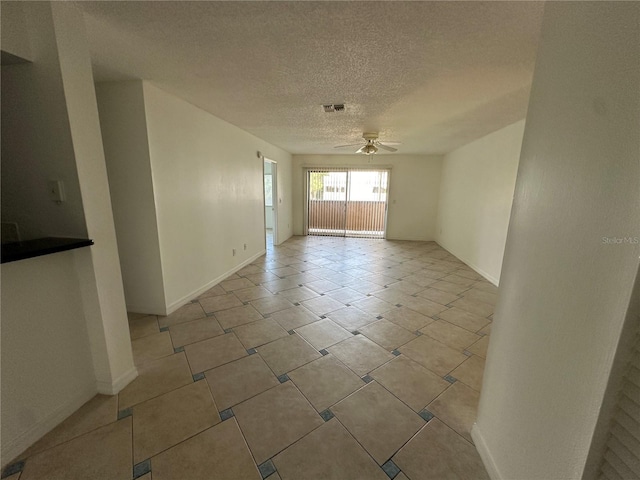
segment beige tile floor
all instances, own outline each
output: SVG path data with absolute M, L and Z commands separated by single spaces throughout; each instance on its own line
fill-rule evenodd
M 479 480 L 488 478 L 470 437 L 478 403 L 497 289 L 434 242 L 410 242 L 324 237 L 294 237 L 243 268 L 167 318 L 130 313 L 131 344 L 140 375 L 116 397 L 97 396 L 24 453 L 2 475 L 13 480 L 131 479 L 154 480 L 243 479 L 296 480 L 331 479 L 460 479 Z

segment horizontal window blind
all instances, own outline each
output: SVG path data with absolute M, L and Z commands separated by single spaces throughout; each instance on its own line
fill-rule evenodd
M 600 476 L 600 480 L 640 480 L 640 334 L 636 333 L 635 345 L 625 378 L 617 409 L 611 428 Z

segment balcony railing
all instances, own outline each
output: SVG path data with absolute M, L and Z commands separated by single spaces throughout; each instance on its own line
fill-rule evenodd
M 318 200 L 309 200 L 308 230 L 309 234 L 322 235 L 353 236 L 376 238 L 383 238 L 385 227 L 385 201 L 354 201 Z

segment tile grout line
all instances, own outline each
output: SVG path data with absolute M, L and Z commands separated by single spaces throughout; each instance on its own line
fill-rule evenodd
M 183 385 L 177 388 L 173 389 L 168 392 L 163 392 L 162 394 L 158 395 L 155 396 L 132 405 L 126 409 L 124 410 L 129 410 L 133 411 L 133 408 L 145 402 L 152 400 L 161 396 L 172 392 L 181 388 L 189 386 L 191 384 L 186 384 L 188 385 Z M 230 309 L 224 309 L 216 312 L 206 312 L 204 313 L 208 316 L 197 319 L 193 319 L 186 322 L 182 322 L 173 325 L 187 324 L 194 321 L 199 320 L 206 318 L 211 318 L 211 317 L 212 316 L 216 322 L 219 322 L 217 318 L 215 317 L 215 313 L 224 311 Z M 274 457 L 291 446 L 292 446 L 310 434 L 318 428 L 324 424 L 324 421 L 323 424 L 322 424 L 306 434 L 302 437 L 286 447 L 282 450 L 274 455 L 269 459 L 262 463 L 270 462 L 273 457 Z M 259 322 L 265 318 L 266 318 L 266 315 L 265 315 L 260 312 L 257 312 L 264 318 L 256 320 L 252 322 L 248 322 L 247 324 L 237 325 L 234 327 L 232 327 L 230 332 L 228 333 L 233 333 L 237 341 L 238 340 L 239 341 L 237 334 L 233 329 L 241 326 L 254 324 Z M 198 432 L 191 436 L 164 450 L 162 451 L 165 451 L 184 442 L 193 437 L 202 433 L 203 432 L 220 424 L 222 422 L 218 422 L 218 423 L 199 432 Z M 458 296 L 461 298 L 458 299 L 453 301 L 454 302 L 462 298 L 465 296 L 460 297 L 460 294 L 468 292 L 474 289 L 476 284 L 480 284 L 482 282 L 478 281 L 474 281 L 472 285 L 468 287 L 465 291 L 464 289 Z M 351 393 L 342 399 L 341 399 L 336 402 L 334 402 L 333 406 L 337 405 L 336 404 L 341 402 L 350 396 L 353 395 L 363 389 L 368 383 L 359 387 L 356 391 Z M 314 410 L 315 411 L 317 412 L 309 400 L 300 390 L 293 380 L 291 380 L 293 385 L 296 389 L 302 396 L 311 406 Z M 423 426 L 418 430 L 419 431 L 415 434 L 397 450 L 396 451 L 391 457 L 392 458 L 399 451 L 411 440 L 419 433 L 423 430 L 424 426 Z M 394 394 L 391 392 L 383 385 L 376 382 L 380 385 L 389 393 L 395 398 L 399 400 L 405 405 L 413 412 L 416 413 L 412 408 L 407 405 Z M 384 270 L 377 269 L 370 273 L 372 274 L 366 277 L 370 278 L 375 277 L 375 276 L 386 273 Z M 397 357 L 394 356 L 394 357 L 386 361 L 380 365 L 379 365 L 364 376 L 369 376 L 370 373 L 377 369 L 382 367 L 392 361 L 392 360 Z M 452 429 L 456 434 L 462 438 L 468 443 L 470 442 L 460 434 L 456 430 L 451 427 L 443 420 L 438 417 L 438 419 L 444 423 L 447 427 Z M 474 355 L 473 354 L 471 355 L 466 358 L 459 364 L 450 371 L 449 374 L 445 375 L 445 377 L 450 375 L 453 371 L 459 367 Z M 237 403 L 240 404 L 251 399 L 260 394 L 270 390 L 278 386 L 278 384 L 277 384 L 272 387 L 268 388 L 268 389 L 253 396 L 243 400 L 244 401 Z M 438 264 L 439 261 L 450 261 L 446 259 L 448 257 L 442 257 L 442 259 L 436 259 L 436 257 L 433 257 L 434 262 L 428 263 L 426 264 L 429 265 L 434 265 Z M 489 325 L 492 320 L 489 318 L 494 314 L 491 314 L 486 317 L 485 317 L 489 323 L 477 331 L 475 332 L 470 332 L 480 336 L 477 332 L 485 328 Z M 398 262 L 393 262 L 396 264 L 392 266 L 385 266 L 384 268 L 390 269 L 403 264 L 404 262 L 409 260 L 402 260 Z M 119 408 L 121 404 L 120 401 L 119 395 L 118 395 L 116 403 L 116 414 L 119 414 L 122 410 Z M 172 346 L 175 346 L 174 341 L 172 333 L 170 329 L 170 325 L 169 324 L 166 328 L 168 329 L 171 343 Z M 229 294 L 233 295 L 236 299 L 240 300 L 238 296 L 235 292 L 241 289 L 237 289 L 228 292 L 227 293 L 225 289 L 225 295 Z M 235 359 L 217 366 L 213 368 L 217 368 L 222 366 L 230 364 L 230 363 L 241 360 L 242 358 L 247 358 L 244 356 L 239 359 Z M 196 344 L 200 342 L 205 341 L 211 338 L 216 338 L 214 337 L 219 336 L 221 335 L 217 335 L 215 336 L 200 340 L 186 345 L 191 345 Z M 299 366 L 292 370 L 292 371 L 302 367 L 320 359 L 314 359 Z M 452 385 L 449 385 L 439 395 L 430 402 L 430 404 L 433 402 L 449 389 Z M 248 287 L 246 288 L 250 288 L 259 287 L 264 288 L 262 282 L 257 284 L 248 279 L 247 279 L 249 282 L 254 283 L 254 287 Z M 416 339 L 414 338 L 398 346 L 393 350 L 395 351 L 410 342 Z M 271 292 L 272 296 L 268 297 L 263 297 L 266 298 L 272 298 L 274 297 L 283 291 L 286 291 L 287 289 L 276 292 Z M 474 345 L 480 341 L 485 335 L 481 335 L 479 338 L 467 347 L 468 348 Z M 260 355 L 259 355 L 261 359 L 269 368 L 272 373 L 278 378 L 278 377 L 273 370 Z M 92 432 L 97 429 L 106 426 L 106 424 L 102 426 L 88 432 L 84 433 L 78 437 L 74 437 L 74 438 L 75 439 Z M 284 255 L 286 256 L 281 256 L 271 257 L 274 258 L 280 258 L 284 259 L 294 257 L 291 255 Z M 241 302 L 244 304 L 248 304 L 254 307 L 255 309 L 255 307 L 251 302 L 253 301 L 260 300 L 260 298 L 256 299 L 254 299 L 247 302 Z M 187 364 L 190 372 L 191 372 L 191 365 L 185 351 L 185 359 L 187 360 Z M 301 335 L 297 332 L 295 332 L 302 340 L 308 344 L 310 344 L 309 343 L 306 338 Z M 403 255 L 402 255 L 398 257 L 401 258 L 408 258 L 412 260 L 420 257 L 419 255 L 414 257 L 407 257 Z M 327 258 L 335 256 L 337 254 L 333 253 L 327 252 L 328 254 L 324 257 L 321 258 Z M 448 273 L 445 277 L 449 275 L 455 275 L 458 269 L 454 269 L 453 271 L 449 272 Z M 333 344 L 330 346 L 332 347 L 341 343 L 349 339 L 347 338 Z M 370 295 L 380 301 L 387 302 L 383 299 L 378 297 L 374 294 Z M 346 302 L 341 302 L 336 299 L 332 299 L 336 301 L 337 301 L 343 305 L 343 306 L 339 308 L 344 308 L 345 305 L 346 307 Z M 280 339 L 276 339 L 259 346 L 264 346 L 274 342 L 275 341 L 279 340 Z M 329 411 L 330 413 L 331 406 L 319 413 L 322 418 L 322 412 Z M 213 395 L 211 391 L 209 384 L 208 386 L 208 390 L 214 401 L 214 406 L 215 404 L 215 399 L 213 399 Z M 240 428 L 240 432 L 242 435 L 243 439 L 246 445 L 246 439 L 244 434 Z M 417 311 L 418 310 L 414 310 L 407 306 L 406 308 L 407 308 L 421 315 L 423 315 L 422 313 Z M 346 366 L 347 369 L 357 375 L 357 376 L 362 378 L 362 377 L 354 372 L 350 367 Z M 200 299 L 196 299 L 196 303 L 198 303 L 204 312 L 204 309 L 200 303 Z M 345 254 L 341 257 L 345 258 L 348 258 L 349 254 L 349 252 L 345 252 Z M 264 257 L 260 257 L 261 259 L 264 258 L 266 259 L 270 257 L 268 251 L 267 253 Z M 344 425 L 343 424 L 343 428 L 345 428 L 351 437 L 355 439 Z M 237 276 L 244 279 L 245 277 L 244 275 L 240 275 L 236 273 L 233 275 L 239 275 Z M 397 279 L 398 281 L 402 281 L 402 278 L 404 278 L 409 276 L 411 275 L 406 275 L 403 277 Z M 281 278 L 285 279 L 289 276 L 293 275 L 297 275 L 295 274 L 289 274 L 291 275 L 286 275 Z M 371 341 L 382 348 L 384 348 L 376 342 L 370 339 L 369 340 Z M 474 390 L 476 389 L 474 389 L 463 382 L 460 382 L 464 385 Z M 267 269 L 264 270 L 264 273 L 269 273 L 270 271 L 267 266 Z M 397 326 L 404 329 L 404 327 L 400 325 L 395 324 L 395 322 L 391 322 Z M 175 352 L 175 353 L 168 355 L 167 356 L 167 357 L 173 355 L 180 353 L 181 352 Z M 442 320 L 454 326 L 458 325 L 452 324 L 452 323 L 445 320 Z M 133 439 L 132 437 L 132 457 L 133 459 Z M 159 321 L 157 317 L 156 318 L 156 322 L 159 328 Z M 426 267 L 422 267 L 414 271 L 419 272 L 421 268 L 428 268 Z M 422 367 L 429 371 L 432 371 L 425 367 L 421 364 L 420 364 Z M 333 271 L 336 271 L 339 275 L 340 271 L 341 270 L 337 269 Z M 314 297 L 310 299 L 304 300 L 303 301 L 311 300 L 314 298 L 321 298 L 319 297 Z M 290 372 L 287 372 L 280 376 L 288 376 L 286 375 Z M 279 267 L 275 266 L 271 269 L 283 268 Z M 427 287 L 421 291 L 427 291 L 425 290 L 432 287 Z M 307 309 L 308 310 L 305 305 L 301 304 L 302 307 Z M 256 349 L 260 347 L 257 347 L 253 349 L 259 354 L 259 351 L 258 353 Z M 371 325 L 379 322 L 373 322 L 368 325 Z M 367 450 L 362 447 L 364 451 L 368 454 Z M 238 278 L 237 278 L 233 279 L 229 281 L 238 280 Z M 425 298 L 425 300 L 432 301 L 431 299 Z M 283 260 L 287 266 L 287 260 Z M 415 251 L 417 252 L 418 251 L 417 247 L 415 247 Z M 248 449 L 251 454 L 253 458 L 253 453 Z M 336 260 L 336 262 L 340 262 L 343 260 Z M 315 352 L 319 350 L 314 347 Z M 181 348 L 185 348 L 185 345 L 182 345 Z M 257 265 L 255 265 L 259 267 L 257 268 L 262 268 L 261 266 Z M 304 282 L 303 284 L 299 284 L 302 286 L 305 286 Z M 347 287 L 343 286 L 338 288 L 345 288 Z M 472 312 L 468 312 L 468 313 L 476 315 Z M 239 425 L 236 419 L 236 424 L 237 424 L 239 428 Z M 281 248 L 291 248 L 286 246 L 284 247 Z M 216 285 L 211 288 L 214 288 L 220 284 Z M 330 296 L 332 295 L 328 295 L 329 298 L 334 298 Z M 435 248 L 430 251 L 435 251 L 436 249 Z M 359 268 L 354 266 L 350 268 Z M 110 422 L 109 422 L 108 425 L 115 422 Z M 293 267 L 284 267 L 287 268 L 295 268 Z M 434 340 L 439 342 L 440 344 L 439 340 L 435 339 Z M 342 425 L 338 418 L 338 420 L 337 421 Z M 274 248 L 274 252 L 278 250 Z M 316 316 L 312 311 L 311 313 L 315 316 Z M 118 419 L 114 421 L 116 422 L 120 420 Z M 356 439 L 356 442 L 360 445 L 358 441 Z M 143 463 L 148 460 L 144 460 L 146 461 L 141 462 L 139 463 Z M 478 355 L 475 355 L 480 358 L 482 358 Z M 192 379 L 194 375 L 192 372 Z M 219 287 L 222 288 L 224 291 L 224 287 Z M 293 287 L 296 288 L 302 288 L 300 287 Z M 484 303 L 480 300 L 477 301 Z M 364 337 L 368 338 L 365 334 Z M 254 263 L 253 263 L 249 265 L 254 265 Z M 332 269 L 330 268 L 326 268 L 330 270 Z M 220 282 L 220 283 L 224 282 L 224 280 Z M 278 311 L 274 312 L 272 313 L 277 313 Z M 383 350 L 387 351 L 389 350 L 385 349 Z M 339 361 L 341 360 L 337 359 L 335 360 Z M 288 377 L 286 380 L 290 380 Z M 133 437 L 133 429 L 132 431 L 132 435 Z M 127 417 L 123 417 L 122 419 L 126 418 Z M 153 456 L 160 454 L 158 453 Z M 366 253 L 362 255 L 367 255 Z M 444 345 L 448 346 L 449 345 L 443 344 Z M 229 410 L 232 408 L 230 406 Z M 255 457 L 254 459 L 254 464 L 255 462 Z M 235 307 L 230 307 L 233 308 L 237 308 Z M 466 312 L 466 310 L 462 309 L 463 310 Z M 464 327 L 459 327 L 459 326 L 457 327 L 462 328 Z M 387 248 L 389 247 L 385 247 L 385 249 Z M 465 265 L 463 264 L 461 263 L 461 265 Z M 326 281 L 330 281 L 332 280 L 328 280 Z M 369 298 L 371 297 L 367 297 L 365 298 Z M 433 303 L 437 303 L 439 302 L 435 302 Z M 286 308 L 290 308 L 292 307 L 288 307 Z M 367 315 L 369 315 L 366 311 Z M 209 315 L 210 313 L 211 315 L 210 317 Z M 390 321 L 392 320 L 388 320 L 386 321 Z M 312 322 L 310 323 L 314 323 L 316 322 Z M 281 326 L 279 323 L 277 324 Z M 282 338 L 286 338 L 288 337 L 284 337 Z M 354 337 L 350 337 L 348 338 L 352 338 Z M 70 441 L 74 439 L 68 440 Z M 373 461 L 377 464 L 377 462 Z M 394 254 L 390 255 L 393 256 Z M 262 264 L 261 262 L 258 263 Z M 359 265 L 362 266 L 362 264 Z M 303 242 L 298 242 L 301 243 Z M 362 247 L 357 247 L 360 248 Z M 381 258 L 383 257 L 378 257 Z M 320 267 L 323 268 L 325 267 Z M 249 275 L 251 274 L 246 274 Z M 398 302 L 401 303 L 403 302 Z M 211 370 L 213 369 L 208 369 Z M 62 442 L 65 443 L 67 442 Z M 385 464 L 387 463 L 386 461 Z M 248 448 L 248 444 L 247 447 Z

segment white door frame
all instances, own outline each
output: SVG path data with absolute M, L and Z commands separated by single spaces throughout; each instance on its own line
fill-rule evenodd
M 264 163 L 271 163 L 272 189 L 272 206 L 273 238 L 273 245 L 279 245 L 278 236 L 278 205 L 279 199 L 278 195 L 277 168 L 277 162 L 262 156 L 263 173 L 262 177 L 263 203 L 263 208 L 266 207 L 266 199 L 264 191 L 264 175 L 265 177 Z M 265 232 L 265 250 L 266 248 L 266 211 L 263 223 L 263 229 Z

